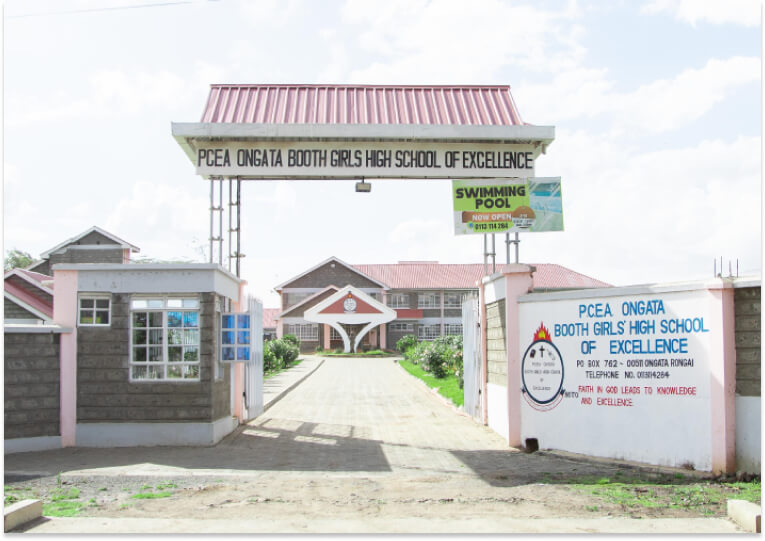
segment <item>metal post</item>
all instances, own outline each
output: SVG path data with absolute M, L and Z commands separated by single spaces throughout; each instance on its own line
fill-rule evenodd
M 518 264 L 519 262 L 519 241 L 520 243 L 519 237 L 519 233 L 515 231 L 515 263 Z
M 509 264 L 510 262 L 510 242 L 511 244 L 510 238 L 510 234 L 509 232 L 505 234 L 506 254 L 506 263 Z
M 492 246 L 492 254 L 491 252 L 492 260 L 492 274 L 496 273 L 496 249 L 495 238 L 495 234 L 491 234 Z
M 224 209 L 222 201 L 223 193 L 223 179 L 221 176 L 219 183 L 219 260 L 218 264 L 223 267 L 223 239 L 222 235 L 223 219 L 223 209 Z
M 484 271 L 484 275 L 488 275 L 487 260 L 488 256 L 487 251 L 488 253 L 487 234 L 484 234 L 483 237 L 483 253 Z
M 237 234 L 236 232 L 237 240 L 236 245 L 237 243 L 236 276 L 240 278 L 240 266 L 242 254 L 241 253 L 241 179 L 237 176 Z
M 233 178 L 229 177 L 228 182 L 228 192 L 229 190 L 228 199 L 228 259 L 228 267 L 229 273 L 232 268 L 231 264 L 232 254 L 232 242 L 231 238 L 232 228 L 232 179 Z
M 213 215 L 214 209 L 214 180 L 212 176 L 210 179 L 210 209 L 209 207 L 210 217 L 209 242 L 210 242 L 209 257 L 209 262 L 212 263 L 213 261 L 213 246 L 214 230 L 213 232 L 214 224 L 214 219 Z

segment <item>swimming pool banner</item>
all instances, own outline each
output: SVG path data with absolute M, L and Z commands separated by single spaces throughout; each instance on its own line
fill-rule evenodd
M 456 235 L 514 232 L 534 232 L 563 231 L 563 224 L 560 177 L 542 177 L 538 178 L 475 180 L 452 180 L 454 220 Z

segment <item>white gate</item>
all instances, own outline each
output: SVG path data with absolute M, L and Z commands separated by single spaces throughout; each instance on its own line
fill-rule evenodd
M 248 311 L 250 315 L 251 332 L 252 340 L 251 344 L 250 361 L 245 364 L 245 419 L 252 419 L 264 412 L 263 396 L 263 307 L 261 302 L 254 298 L 248 297 Z
M 464 411 L 477 420 L 481 421 L 481 371 L 480 322 L 478 298 L 466 299 L 462 306 L 463 350 L 464 394 Z

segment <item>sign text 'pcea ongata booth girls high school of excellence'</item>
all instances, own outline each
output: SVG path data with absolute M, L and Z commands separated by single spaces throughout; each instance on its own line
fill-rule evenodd
M 196 173 L 203 176 L 236 176 L 255 179 L 290 178 L 294 179 L 389 178 L 420 178 L 533 177 L 539 149 L 529 144 L 434 143 L 404 142 L 397 143 L 368 141 L 299 141 L 269 142 L 252 143 L 244 142 L 198 143 L 196 150 Z

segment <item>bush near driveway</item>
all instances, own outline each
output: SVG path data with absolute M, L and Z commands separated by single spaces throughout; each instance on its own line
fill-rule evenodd
M 264 372 L 270 372 L 287 368 L 297 360 L 300 352 L 299 346 L 301 342 L 293 335 L 285 335 L 283 338 L 264 342 Z
M 460 389 L 464 386 L 463 363 L 463 341 L 462 336 L 453 335 L 440 337 L 432 341 L 424 342 L 417 342 L 415 335 L 406 335 L 397 342 L 396 346 L 399 351 L 403 351 L 406 360 L 421 367 L 424 371 L 439 379 L 452 375 L 458 377 Z

